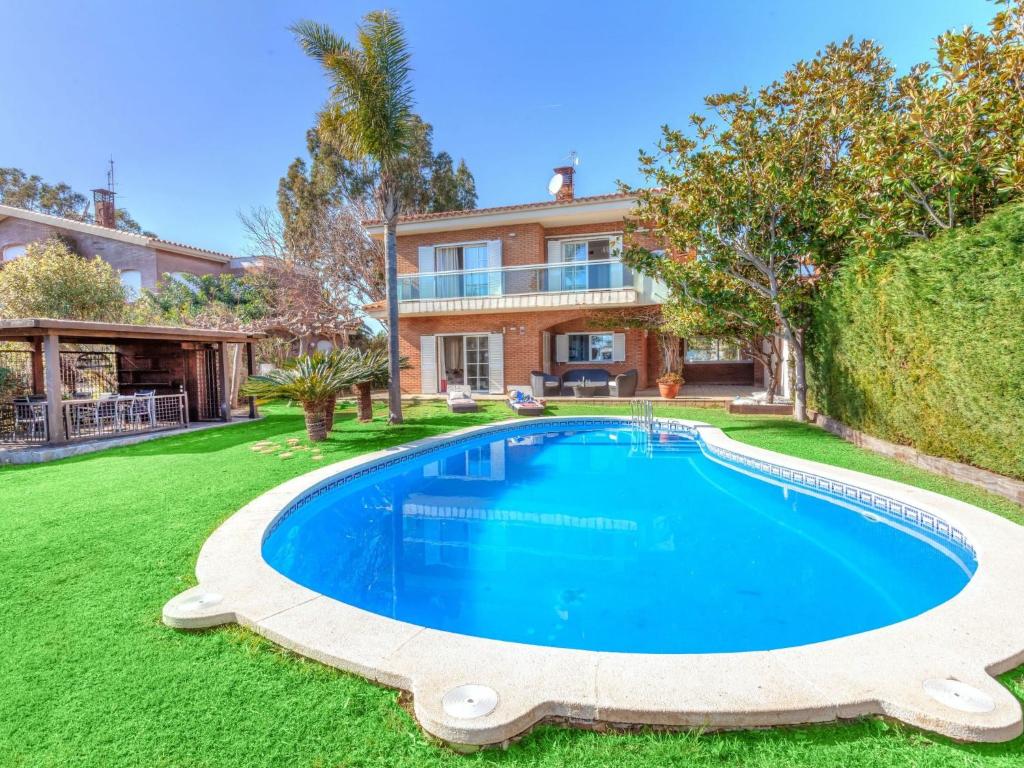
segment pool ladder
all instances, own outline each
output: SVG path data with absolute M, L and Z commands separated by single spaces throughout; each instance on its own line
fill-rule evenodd
M 655 424 L 653 402 L 649 400 L 630 400 L 630 421 L 634 428 L 643 430 L 649 433 L 654 431 Z

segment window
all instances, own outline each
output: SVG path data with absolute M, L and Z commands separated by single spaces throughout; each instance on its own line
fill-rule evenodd
M 740 362 L 746 360 L 737 345 L 721 340 L 704 337 L 697 337 L 687 340 L 686 346 L 685 363 L 716 362 Z
M 597 289 L 609 287 L 610 273 L 610 265 L 604 264 L 593 266 L 585 266 L 586 261 L 608 261 L 611 257 L 611 246 L 608 238 L 590 240 L 568 241 L 562 242 L 562 262 L 573 265 L 562 270 L 561 281 L 561 291 Z
M 611 362 L 613 358 L 613 333 L 598 333 L 596 334 L 568 334 L 568 362 Z
M 486 242 L 473 244 L 452 246 L 438 246 L 434 248 L 434 272 L 446 272 L 476 270 L 484 270 L 488 268 L 488 251 Z M 473 274 L 444 276 L 436 279 L 438 297 L 483 296 L 488 294 L 488 275 L 485 271 Z
M 125 293 L 126 299 L 130 302 L 136 301 L 141 295 L 142 282 L 141 281 L 141 272 L 137 270 L 122 270 L 120 273 L 120 281 Z
M 12 261 L 25 255 L 26 251 L 26 245 L 22 244 L 7 245 L 3 250 L 3 262 Z

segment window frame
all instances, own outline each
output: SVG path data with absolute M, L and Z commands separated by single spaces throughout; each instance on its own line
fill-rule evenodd
M 614 339 L 615 333 L 612 331 L 600 331 L 598 332 L 568 332 L 565 334 L 568 338 L 568 358 L 565 364 L 580 364 L 601 363 L 610 364 L 614 363 Z M 608 348 L 610 355 L 609 359 L 599 358 L 592 357 L 594 346 L 592 338 L 596 336 L 606 336 L 609 340 L 609 344 Z M 576 360 L 572 359 L 573 344 L 572 337 L 586 337 L 587 339 L 585 346 L 587 353 L 587 359 L 581 360 Z
M 12 262 L 25 256 L 27 252 L 28 243 L 9 243 L 0 250 L 0 264 Z M 20 248 L 21 252 L 17 255 L 12 257 L 8 257 L 8 252 Z
M 684 365 L 727 364 L 748 363 L 752 362 L 752 357 L 743 357 L 743 352 L 738 345 L 734 345 L 721 339 L 709 337 L 694 337 L 694 339 L 702 339 L 713 343 L 715 350 L 715 358 L 708 360 L 692 360 L 688 358 L 690 352 L 691 340 L 687 338 L 683 359 Z M 722 359 L 722 352 L 723 345 L 736 348 L 738 357 L 734 359 Z

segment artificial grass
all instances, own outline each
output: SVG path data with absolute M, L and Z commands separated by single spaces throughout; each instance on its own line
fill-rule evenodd
M 1000 745 L 964 745 L 877 719 L 837 725 L 714 734 L 646 732 L 619 734 L 540 727 L 509 749 L 458 756 L 425 738 L 390 690 L 293 655 L 237 626 L 184 634 L 159 623 L 163 602 L 194 583 L 194 561 L 206 536 L 244 503 L 284 480 L 331 461 L 459 427 L 508 417 L 504 405 L 487 403 L 479 414 L 452 416 L 439 404 L 410 406 L 407 424 L 389 429 L 380 418 L 370 425 L 357 425 L 351 409 L 343 410 L 318 462 L 310 450 L 252 451 L 252 444 L 265 439 L 284 447 L 288 438 L 305 438 L 299 409 L 273 404 L 262 421 L 164 439 L 49 464 L 0 468 L 0 766 L 514 766 L 929 766 L 1020 765 L 1024 759 L 1024 738 Z M 901 480 L 952 495 L 1024 523 L 1022 508 L 989 494 L 865 452 L 818 429 L 783 419 L 735 416 L 716 410 L 665 408 L 664 414 L 704 420 L 751 444 Z M 1024 667 L 1002 678 L 1015 694 L 1024 698 Z M 558 405 L 555 413 L 613 412 L 613 408 Z

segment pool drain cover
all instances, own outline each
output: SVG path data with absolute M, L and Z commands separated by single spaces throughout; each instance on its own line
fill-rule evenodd
M 498 701 L 498 693 L 490 687 L 474 684 L 464 684 L 447 691 L 442 698 L 442 705 L 446 714 L 452 717 L 460 719 L 470 719 L 482 717 L 489 714 L 496 708 Z
M 927 694 L 935 700 L 949 707 L 963 712 L 982 713 L 990 712 L 996 707 L 993 699 L 982 691 L 969 685 L 953 679 L 942 679 L 932 678 L 925 681 L 923 686 Z
M 214 592 L 202 592 L 190 596 L 180 602 L 179 607 L 185 610 L 199 610 L 220 603 L 223 599 L 222 595 Z

